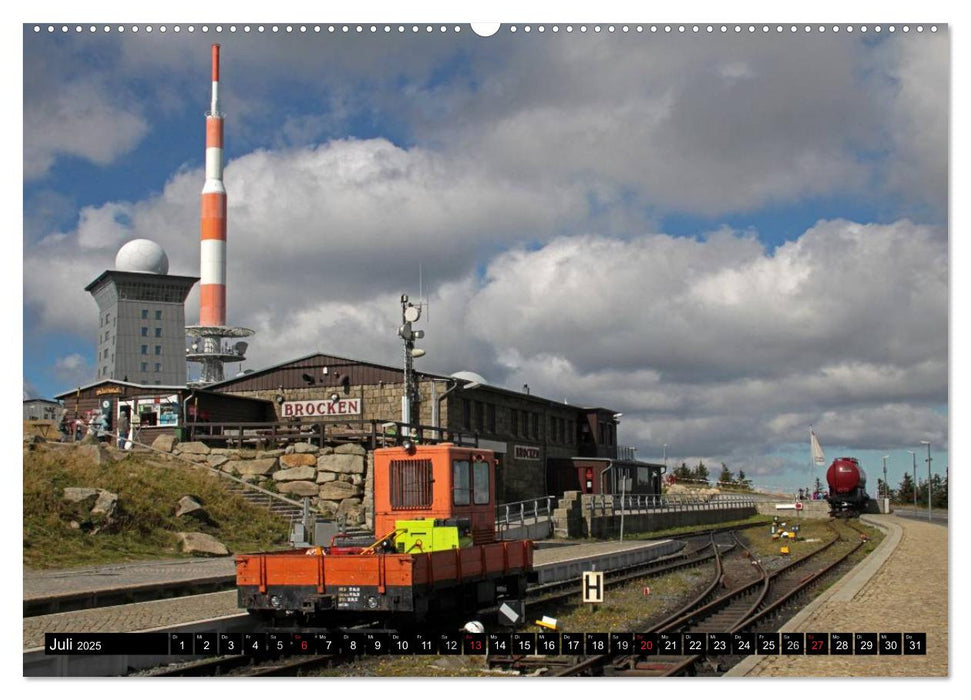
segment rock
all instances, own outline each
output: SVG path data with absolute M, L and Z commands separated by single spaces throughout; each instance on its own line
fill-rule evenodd
M 332 516 L 336 514 L 340 504 L 338 502 L 326 500 L 318 500 L 317 507 L 321 512 L 328 513 Z
M 269 457 L 277 458 L 285 454 L 285 449 L 274 449 L 272 450 L 265 450 L 257 452 L 256 458 L 271 458 Z
M 178 444 L 178 451 L 184 454 L 188 453 L 191 454 L 204 454 L 202 455 L 210 454 L 211 450 L 208 446 L 201 442 L 187 442 Z
M 297 467 L 316 466 L 317 460 L 315 455 L 307 453 L 295 453 L 291 454 L 285 454 L 280 457 L 281 466 L 288 468 Z
M 196 463 L 208 463 L 208 455 L 197 453 L 184 453 L 179 455 L 179 458 L 185 461 Z
M 69 527 L 72 529 L 76 530 L 80 530 L 81 526 L 79 522 L 73 520 L 69 522 Z
M 318 495 L 318 487 L 313 481 L 292 481 L 282 483 L 277 486 L 278 491 L 284 494 L 298 496 L 314 496 Z
M 152 444 L 152 449 L 167 453 L 172 453 L 178 442 L 177 438 L 173 435 L 162 434 L 155 438 Z
M 94 505 L 91 510 L 91 514 L 104 516 L 105 519 L 110 519 L 116 511 L 118 499 L 118 495 L 105 490 L 99 489 L 99 495 Z
M 80 487 L 64 487 L 64 500 L 84 505 L 85 507 L 93 505 L 99 494 L 99 490 L 94 488 Z M 88 503 L 84 502 L 91 501 Z
M 325 483 L 319 487 L 319 498 L 326 500 L 332 500 L 341 501 L 346 498 L 357 496 L 359 492 L 357 488 L 350 484 L 338 481 Z
M 354 454 L 337 453 L 332 455 L 322 455 L 317 457 L 317 464 L 318 470 L 330 471 L 340 473 L 354 473 L 363 474 L 365 470 L 365 462 L 362 456 Z
M 175 534 L 181 545 L 183 552 L 196 554 L 211 555 L 228 555 L 229 552 L 226 546 L 210 535 L 198 532 L 180 532 Z
M 303 454 L 315 454 L 318 452 L 318 448 L 314 445 L 309 443 L 296 443 L 292 445 L 294 453 Z
M 334 454 L 345 454 L 365 456 L 366 450 L 360 445 L 355 443 L 345 444 L 337 446 L 334 450 Z
M 47 442 L 42 438 L 35 434 L 28 434 L 23 436 L 23 446 L 30 446 L 35 445 L 42 442 Z
M 211 448 L 210 453 L 212 455 L 220 455 L 225 456 L 232 459 L 238 459 L 240 455 L 239 450 L 235 448 Z
M 332 472 L 318 471 L 316 480 L 318 484 L 326 483 L 337 480 L 338 475 Z
M 195 517 L 203 517 L 209 519 L 202 505 L 196 498 L 187 495 L 182 497 L 179 501 L 175 517 L 180 517 L 184 515 L 192 515 Z
M 233 471 L 241 475 L 250 475 L 267 476 L 278 469 L 278 461 L 276 457 L 247 460 L 236 460 L 231 462 Z
M 299 481 L 314 480 L 316 476 L 316 469 L 308 466 L 299 466 L 293 468 L 280 470 L 273 474 L 273 479 L 280 482 L 289 481 Z
M 87 444 L 83 444 L 76 449 L 79 456 L 88 458 L 96 464 L 103 464 L 109 459 L 107 451 L 100 443 L 94 441 Z
M 212 467 L 217 469 L 221 467 L 228 462 L 229 462 L 229 458 L 227 456 L 210 454 L 206 459 L 207 463 Z
M 319 449 L 318 452 L 319 455 L 329 455 L 334 453 L 334 449 L 329 446 L 324 446 Z
M 336 513 L 339 516 L 344 515 L 348 525 L 358 525 L 364 522 L 364 509 L 359 498 L 348 498 L 341 502 Z
M 359 486 L 363 485 L 364 481 L 363 476 L 356 474 L 352 474 L 350 477 L 350 482 L 352 485 Z

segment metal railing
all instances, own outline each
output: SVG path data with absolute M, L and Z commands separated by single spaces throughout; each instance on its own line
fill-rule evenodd
M 588 497 L 587 507 L 594 516 L 612 515 L 623 512 L 627 513 L 656 511 L 677 512 L 712 510 L 743 507 L 755 507 L 755 499 L 749 496 L 729 495 L 720 495 L 707 497 L 683 495 L 664 495 L 634 494 L 622 496 L 613 494 L 595 494 Z
M 421 425 L 408 425 L 399 421 L 373 419 L 363 420 L 343 419 L 326 421 L 232 422 L 234 423 L 187 422 L 182 427 L 181 439 L 185 441 L 200 441 L 210 445 L 230 447 L 278 447 L 297 442 L 308 442 L 319 447 L 332 443 L 349 442 L 365 443 L 372 448 L 397 445 L 407 438 L 419 444 L 450 442 L 466 446 L 478 447 L 478 435 L 459 431 L 451 431 L 440 427 Z
M 507 529 L 514 526 L 523 526 L 529 521 L 533 523 L 545 520 L 551 520 L 556 499 L 553 495 L 530 500 L 497 505 L 496 510 L 496 521 L 497 527 Z

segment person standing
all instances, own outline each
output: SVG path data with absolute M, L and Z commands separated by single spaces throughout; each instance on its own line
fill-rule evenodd
M 124 449 L 128 436 L 130 425 L 128 408 L 122 408 L 120 414 L 117 426 L 117 435 L 118 439 L 117 444 L 118 449 Z

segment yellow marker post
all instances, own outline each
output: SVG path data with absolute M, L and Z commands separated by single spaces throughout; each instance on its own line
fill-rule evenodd
M 786 555 L 790 554 L 790 549 L 787 543 L 780 548 L 780 553 Z
M 557 627 L 557 619 L 546 616 L 543 616 L 542 620 L 535 621 L 535 624 L 541 627 L 547 628 L 555 631 Z

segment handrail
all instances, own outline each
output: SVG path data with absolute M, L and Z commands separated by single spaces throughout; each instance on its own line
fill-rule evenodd
M 655 510 L 676 511 L 717 510 L 726 507 L 755 507 L 755 499 L 749 496 L 727 495 L 720 494 L 713 497 L 691 496 L 680 494 L 661 495 L 647 494 L 633 494 L 622 496 L 614 494 L 594 494 L 589 500 L 589 508 L 592 515 L 614 515 L 620 512 L 642 512 Z
M 554 496 L 545 496 L 529 500 L 500 504 L 496 508 L 496 523 L 507 527 L 514 523 L 523 526 L 528 518 L 538 522 L 543 515 L 545 520 L 552 520 Z

